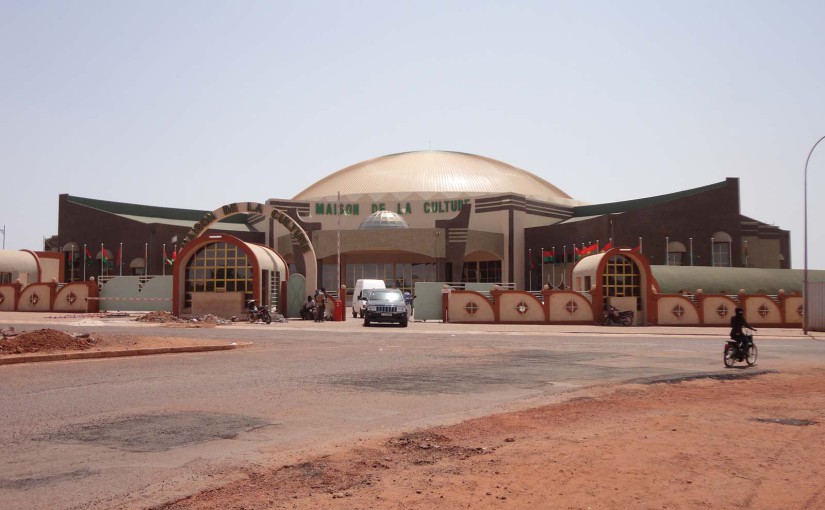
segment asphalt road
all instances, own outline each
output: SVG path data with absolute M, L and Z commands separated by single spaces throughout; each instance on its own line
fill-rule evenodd
M 362 328 L 359 321 L 317 324 L 304 322 L 264 325 L 241 324 L 208 329 L 184 329 L 146 326 L 119 320 L 89 320 L 38 323 L 0 320 L 0 327 L 32 330 L 46 326 L 69 331 L 99 331 L 145 335 L 253 341 L 253 346 L 231 351 L 0 366 L 0 508 L 59 509 L 146 508 L 229 480 L 247 467 L 288 464 L 305 456 L 356 443 L 361 438 L 388 436 L 411 429 L 559 401 L 586 387 L 661 376 L 686 376 L 723 371 L 721 329 L 681 335 L 680 331 L 645 328 L 571 328 L 540 326 L 469 326 L 415 323 L 405 329 L 393 327 Z M 756 339 L 760 349 L 758 369 L 783 370 L 821 364 L 825 358 L 825 343 L 800 336 L 774 337 L 768 332 Z

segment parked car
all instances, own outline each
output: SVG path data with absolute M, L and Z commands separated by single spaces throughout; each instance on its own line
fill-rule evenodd
M 364 308 L 363 308 L 366 295 L 365 291 L 373 289 L 385 289 L 385 281 L 378 279 L 360 279 L 356 281 L 353 293 L 352 308 L 353 319 L 359 316 L 364 318 Z
M 397 289 L 371 289 L 364 311 L 364 326 L 369 326 L 373 323 L 397 323 L 402 327 L 408 327 L 408 318 L 407 309 L 403 293 Z

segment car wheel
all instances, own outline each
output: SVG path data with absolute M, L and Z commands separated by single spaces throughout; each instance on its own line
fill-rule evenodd
M 403 320 L 400 324 L 401 327 L 408 327 L 408 320 Z

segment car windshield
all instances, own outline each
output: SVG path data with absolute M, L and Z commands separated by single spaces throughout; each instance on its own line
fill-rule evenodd
M 404 301 L 403 296 L 399 291 L 395 291 L 389 290 L 385 291 L 377 290 L 373 290 L 368 298 L 372 301 L 377 300 L 392 302 L 399 302 L 399 303 Z

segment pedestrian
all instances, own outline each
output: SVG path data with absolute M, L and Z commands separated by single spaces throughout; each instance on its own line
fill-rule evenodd
M 322 322 L 325 320 L 326 298 L 326 290 L 324 286 L 320 290 L 316 290 L 316 294 L 315 298 L 316 304 L 316 322 Z

